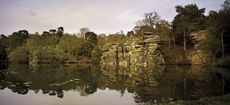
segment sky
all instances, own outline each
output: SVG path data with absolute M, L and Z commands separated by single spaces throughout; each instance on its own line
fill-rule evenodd
M 63 26 L 65 30 L 65 33 L 69 33 L 71 34 L 75 33 L 79 33 L 79 29 L 83 27 L 88 27 L 92 31 L 98 34 L 104 33 L 106 34 L 119 32 L 122 30 L 126 33 L 127 31 L 132 30 L 135 25 L 136 21 L 143 19 L 145 13 L 156 11 L 161 17 L 163 19 L 170 21 L 172 21 L 176 14 L 175 7 L 177 5 L 196 4 L 200 8 L 206 8 L 206 16 L 210 10 L 219 10 L 224 0 L 0 0 L 0 34 L 8 35 L 16 31 L 24 29 L 28 30 L 31 33 L 47 31 L 51 29 L 56 29 L 61 26 Z

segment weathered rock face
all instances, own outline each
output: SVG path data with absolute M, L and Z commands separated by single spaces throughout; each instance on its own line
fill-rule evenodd
M 195 44 L 194 47 L 195 50 L 200 49 L 200 47 L 205 40 L 207 40 L 207 36 L 208 32 L 205 30 L 201 30 L 203 31 L 200 31 L 193 33 L 190 35 L 192 38 L 193 43 Z
M 207 64 L 211 62 L 211 58 L 210 53 L 209 55 L 206 51 L 205 53 L 202 49 L 201 50 L 202 44 L 206 39 L 207 41 L 207 33 L 209 33 L 205 30 L 200 31 L 195 33 L 192 33 L 191 35 L 194 45 L 194 50 L 189 54 L 189 58 L 191 62 L 191 64 Z
M 127 40 L 125 43 L 121 44 L 113 44 L 111 45 L 109 50 L 103 53 L 102 57 L 101 58 L 101 64 L 106 65 L 118 65 L 122 66 L 135 65 L 143 65 L 148 66 L 146 65 L 164 64 L 164 60 L 163 56 L 158 48 L 159 48 L 159 46 L 158 42 L 160 41 L 159 36 L 155 35 L 144 35 L 146 36 L 137 37 L 133 37 Z

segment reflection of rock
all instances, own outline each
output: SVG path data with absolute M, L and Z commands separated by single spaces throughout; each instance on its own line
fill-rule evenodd
M 160 83 L 156 80 L 156 76 L 160 76 L 164 71 L 164 67 L 157 67 L 155 66 L 152 68 L 140 66 L 122 67 L 118 68 L 110 67 L 111 66 L 105 67 L 103 65 L 102 71 L 103 69 L 103 74 L 107 76 L 105 77 L 108 77 L 108 81 L 106 83 L 108 87 L 108 88 L 112 89 L 114 88 L 122 93 L 123 95 L 122 90 L 127 90 L 128 92 L 135 93 L 137 97 L 136 96 L 137 100 L 135 99 L 136 102 L 143 102 L 144 100 L 148 101 L 154 99 L 152 98 L 157 92 L 158 94 L 158 90 L 156 90 L 156 88 L 159 84 Z
M 104 52 L 101 58 L 101 63 L 104 65 L 120 65 L 124 66 L 133 65 L 146 65 L 163 64 L 164 62 L 163 56 L 162 55 L 159 49 L 158 50 L 159 46 L 158 42 L 160 41 L 159 36 L 155 35 L 146 35 L 144 36 L 138 37 L 134 37 L 127 40 L 125 43 L 121 44 L 113 44 L 109 47 L 112 47 L 106 52 Z
M 205 68 L 202 66 L 168 66 L 163 65 L 147 66 L 130 66 L 126 67 L 122 66 L 117 67 L 104 65 L 106 66 L 101 66 L 101 71 L 96 71 L 94 66 L 91 66 L 91 69 L 79 68 L 74 68 L 73 70 L 70 68 L 42 68 L 38 68 L 38 71 L 31 71 L 27 69 L 21 69 L 12 68 L 16 73 L 11 72 L 7 73 L 0 73 L 0 87 L 7 87 L 14 92 L 20 94 L 27 94 L 29 90 L 33 90 L 36 93 L 40 94 L 40 92 L 62 98 L 64 97 L 64 92 L 68 91 L 75 92 L 79 92 L 81 96 L 87 96 L 95 93 L 98 89 L 102 90 L 107 89 L 111 90 L 115 90 L 122 95 L 126 92 L 133 93 L 136 102 L 156 102 L 157 104 L 160 102 L 174 100 L 180 100 L 197 99 L 206 96 L 211 96 L 223 94 L 222 93 L 221 87 L 224 92 L 224 88 L 229 87 L 228 82 L 225 81 L 223 77 L 228 75 L 227 73 L 221 74 L 214 71 L 218 69 L 216 67 L 215 69 Z M 17 85 L 14 87 L 9 87 L 12 85 Z M 29 84 L 29 87 L 25 86 Z M 56 85 L 61 84 L 63 85 Z
M 222 93 L 221 92 L 222 80 L 217 79 L 215 74 L 215 70 L 209 68 L 205 68 L 202 66 L 177 66 L 157 67 L 149 68 L 141 66 L 123 67 L 116 68 L 109 66 L 103 66 L 102 68 L 103 74 L 107 77 L 106 86 L 110 89 L 114 89 L 122 93 L 122 90 L 127 90 L 128 92 L 135 93 L 134 100 L 139 103 L 153 101 L 161 102 L 165 101 L 180 100 L 198 99 L 206 96 L 214 96 Z

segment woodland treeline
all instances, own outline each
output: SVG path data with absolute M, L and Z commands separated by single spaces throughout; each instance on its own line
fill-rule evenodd
M 205 8 L 200 8 L 195 4 L 190 4 L 183 6 L 179 5 L 175 7 L 177 14 L 171 23 L 163 19 L 161 19 L 157 12 L 145 13 L 142 20 L 137 21 L 136 26 L 130 31 L 126 35 L 122 32 L 108 35 L 102 34 L 98 35 L 91 31 L 87 28 L 80 29 L 81 37 L 75 35 L 64 33 L 64 27 L 60 27 L 56 29 L 52 29 L 48 31 L 45 31 L 41 34 L 36 33 L 34 34 L 29 33 L 27 30 L 19 30 L 18 32 L 14 32 L 10 35 L 1 35 L 0 40 L 0 61 L 3 62 L 75 62 L 81 60 L 94 60 L 99 61 L 101 55 L 105 49 L 110 47 L 108 46 L 113 43 L 120 43 L 131 37 L 137 37 L 141 36 L 145 34 L 154 34 L 159 35 L 163 44 L 162 49 L 168 49 L 172 51 L 181 52 L 178 54 L 182 54 L 190 51 L 195 46 L 191 38 L 191 33 L 198 32 L 206 29 L 208 35 L 206 40 L 203 44 L 202 49 L 208 53 L 211 53 L 212 57 L 225 63 L 229 63 L 230 61 L 230 0 L 225 0 L 221 6 L 221 9 L 217 11 L 209 11 L 208 15 L 205 15 Z

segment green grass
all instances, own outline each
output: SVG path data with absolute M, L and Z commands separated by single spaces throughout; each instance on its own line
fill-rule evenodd
M 178 101 L 166 103 L 158 104 L 159 105 L 230 105 L 230 94 L 225 95 L 216 97 L 212 97 L 208 98 L 209 97 L 202 98 L 198 100 L 190 101 Z

